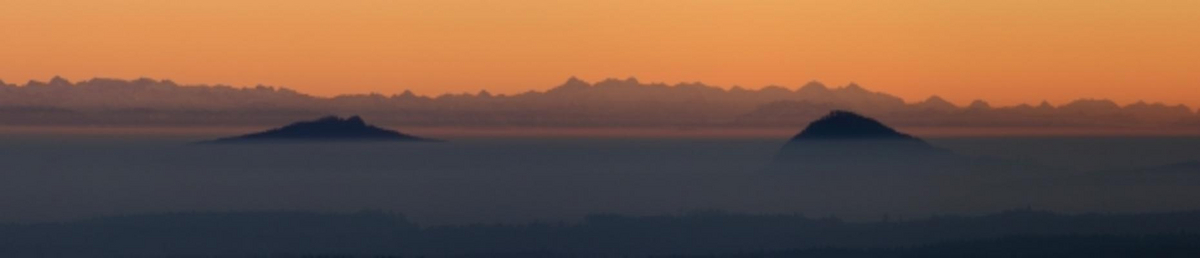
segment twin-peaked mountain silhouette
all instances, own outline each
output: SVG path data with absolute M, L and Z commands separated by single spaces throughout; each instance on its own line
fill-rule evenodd
M 802 131 L 789 140 L 775 157 L 775 163 L 785 166 L 799 167 L 808 170 L 850 170 L 879 169 L 902 170 L 952 164 L 962 159 L 946 150 L 935 147 L 918 138 L 897 131 L 873 119 L 852 112 L 837 110 L 811 123 Z M 211 141 L 217 143 L 321 142 L 344 141 L 395 142 L 414 142 L 431 140 L 369 125 L 359 116 L 344 118 L 330 116 L 314 120 L 298 122 L 266 131 L 219 139 Z

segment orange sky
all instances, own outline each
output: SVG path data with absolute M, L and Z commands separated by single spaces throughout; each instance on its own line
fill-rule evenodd
M 0 4 L 0 78 L 11 83 L 60 75 L 76 81 L 93 77 L 133 78 L 140 77 L 165 78 L 184 83 L 222 83 L 243 86 L 262 84 L 283 86 L 318 95 L 373 92 L 389 94 L 411 89 L 420 94 L 489 90 L 498 94 L 553 87 L 573 75 L 592 81 L 610 77 L 636 76 L 643 81 L 699 81 L 722 86 L 740 85 L 755 88 L 770 84 L 795 87 L 814 79 L 838 86 L 852 81 L 914 101 L 936 93 L 961 105 L 979 97 L 1001 105 L 1048 100 L 1057 104 L 1081 97 L 1110 98 L 1125 103 L 1142 100 L 1200 105 L 1200 0 L 1089 1 L 1043 0 L 970 1 L 954 0 L 809 1 L 619 0 L 392 1 L 376 0 L 217 0 L 193 1 L 120 0 L 3 0 Z

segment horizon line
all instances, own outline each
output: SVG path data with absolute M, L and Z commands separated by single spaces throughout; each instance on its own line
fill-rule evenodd
M 668 83 L 656 81 L 648 82 L 642 82 L 635 76 L 629 76 L 623 79 L 616 77 L 609 77 L 591 82 L 581 79 L 576 76 L 570 76 L 563 82 L 544 90 L 531 89 L 512 94 L 493 94 L 485 88 L 474 93 L 466 92 L 460 92 L 456 93 L 447 91 L 440 94 L 418 94 L 407 88 L 398 93 L 387 94 L 373 91 L 364 93 L 341 93 L 330 96 L 316 95 L 285 86 L 280 86 L 258 83 L 252 86 L 241 86 L 219 83 L 179 83 L 171 79 L 158 79 L 146 76 L 130 79 L 96 76 L 84 80 L 72 81 L 60 75 L 56 75 L 45 81 L 32 79 L 22 84 L 11 84 L 0 78 L 0 87 L 14 86 L 19 87 L 26 87 L 32 84 L 53 84 L 57 81 L 64 81 L 72 86 L 84 82 L 89 82 L 97 80 L 110 80 L 126 82 L 133 82 L 147 80 L 159 83 L 169 83 L 179 87 L 225 87 L 241 90 L 250 90 L 264 88 L 280 91 L 287 91 L 306 96 L 319 99 L 333 99 L 345 97 L 378 96 L 393 98 L 409 94 L 416 97 L 431 99 L 461 96 L 480 97 L 484 96 L 497 97 L 510 97 L 533 93 L 545 93 L 560 88 L 573 81 L 582 82 L 592 87 L 599 83 L 614 81 L 633 82 L 640 86 L 662 86 L 672 88 L 690 85 L 695 85 L 718 89 L 725 92 L 730 92 L 735 90 L 756 91 L 762 91 L 771 88 L 781 88 L 793 93 L 811 85 L 819 86 L 827 90 L 836 90 L 859 89 L 870 93 L 883 94 L 900 99 L 907 105 L 918 104 L 937 99 L 950 103 L 959 108 L 969 108 L 978 103 L 982 103 L 993 109 L 998 108 L 1010 108 L 1024 106 L 1038 106 L 1044 104 L 1048 104 L 1056 108 L 1082 101 L 1107 101 L 1116 104 L 1122 108 L 1137 104 L 1160 105 L 1171 107 L 1177 107 L 1182 106 L 1195 113 L 1200 113 L 1200 109 L 1196 110 L 1184 103 L 1168 103 L 1161 101 L 1149 101 L 1142 99 L 1125 103 L 1120 103 L 1110 98 L 1079 97 L 1067 102 L 1055 104 L 1045 99 L 1035 102 L 1022 101 L 1018 104 L 998 106 L 990 106 L 990 102 L 984 99 L 973 99 L 962 104 L 956 103 L 937 94 L 932 94 L 925 98 L 916 101 L 908 99 L 886 92 L 872 90 L 853 81 L 849 82 L 842 86 L 836 86 L 832 87 L 820 81 L 815 79 L 797 87 L 790 87 L 772 83 L 756 88 L 747 88 L 740 85 L 724 86 L 707 84 L 701 81 Z

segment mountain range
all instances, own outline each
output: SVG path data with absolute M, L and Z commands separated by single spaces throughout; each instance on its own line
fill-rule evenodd
M 274 125 L 321 116 L 358 114 L 372 117 L 380 125 L 502 127 L 657 127 L 680 128 L 729 127 L 800 127 L 834 110 L 849 110 L 872 117 L 891 125 L 905 127 L 966 127 L 1179 128 L 1200 128 L 1200 115 L 1187 106 L 1143 102 L 1122 106 L 1110 100 L 1083 99 L 1057 106 L 1049 104 L 993 107 L 981 100 L 964 107 L 934 96 L 920 102 L 908 103 L 896 96 L 869 90 L 855 84 L 837 87 L 811 82 L 796 88 L 769 86 L 760 89 L 724 88 L 698 83 L 665 84 L 639 82 L 636 78 L 606 80 L 590 83 L 573 77 L 553 89 L 509 95 L 494 94 L 484 91 L 474 94 L 446 94 L 434 97 L 417 95 L 409 91 L 393 95 L 365 94 L 318 97 L 284 88 L 261 86 L 241 88 L 224 85 L 181 85 L 171 81 L 150 79 L 124 80 L 99 78 L 76 82 L 56 77 L 47 82 L 31 81 L 21 86 L 0 82 L 0 125 L 11 126 L 40 125 L 151 125 L 162 126 L 185 125 Z

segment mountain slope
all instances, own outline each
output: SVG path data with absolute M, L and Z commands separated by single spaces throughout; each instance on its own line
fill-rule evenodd
M 789 140 L 778 153 L 775 159 L 776 163 L 794 165 L 813 170 L 840 170 L 905 168 L 940 164 L 953 155 L 948 151 L 933 146 L 920 139 L 897 131 L 875 120 L 851 112 L 836 110 L 810 124 L 801 132 Z
M 286 126 L 261 132 L 239 136 L 220 139 L 214 141 L 220 143 L 238 143 L 272 141 L 428 141 L 426 139 L 368 125 L 360 117 L 356 116 L 345 118 L 331 116 L 315 120 L 294 123 Z

